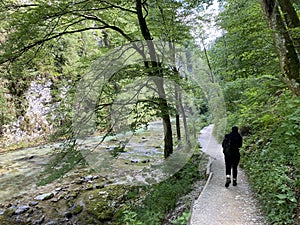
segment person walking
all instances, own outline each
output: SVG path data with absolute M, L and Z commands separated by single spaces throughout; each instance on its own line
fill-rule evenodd
M 242 145 L 243 140 L 241 136 L 238 131 L 238 126 L 233 126 L 232 129 L 231 133 L 225 135 L 225 137 L 222 143 L 223 150 L 225 161 L 226 182 L 225 185 L 226 189 L 230 185 L 231 181 L 231 171 L 232 169 L 233 186 L 237 186 L 237 169 L 240 159 L 240 154 L 239 149 Z

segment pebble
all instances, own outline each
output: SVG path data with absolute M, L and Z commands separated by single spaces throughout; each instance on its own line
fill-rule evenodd
M 52 221 L 49 222 L 44 225 L 56 225 L 56 222 Z
M 62 191 L 62 187 L 58 187 L 60 188 L 56 188 L 55 191 L 58 192 Z
M 53 198 L 52 197 L 51 202 L 57 202 L 61 199 L 59 198 Z
M 29 206 L 25 205 L 21 206 L 19 206 L 15 212 L 16 216 L 17 215 L 21 214 L 29 210 L 31 208 Z
M 75 183 L 77 184 L 81 184 L 85 181 L 82 179 L 78 179 L 80 180 L 76 180 Z
M 64 212 L 64 216 L 69 219 L 72 217 L 72 212 L 66 211 L 68 212 Z
M 89 175 L 85 177 L 85 180 L 90 181 L 88 180 L 93 180 L 93 176 L 91 175 Z
M 105 187 L 105 184 L 101 183 L 100 184 L 96 184 L 95 187 L 97 189 L 101 189 Z
M 132 161 L 131 159 L 131 163 L 138 163 L 140 161 L 137 159 L 133 159 Z
M 39 202 L 33 201 L 32 201 L 27 204 L 30 206 L 36 206 L 38 203 Z
M 43 214 L 40 219 L 34 221 L 33 224 L 33 225 L 37 225 L 42 224 L 45 218 L 45 217 Z
M 39 195 L 34 198 L 36 200 L 42 201 L 50 199 L 54 197 L 54 194 L 50 192 L 51 193 L 47 193 Z
M 93 189 L 93 185 L 91 184 L 90 184 L 86 186 L 85 189 L 86 190 L 92 190 Z

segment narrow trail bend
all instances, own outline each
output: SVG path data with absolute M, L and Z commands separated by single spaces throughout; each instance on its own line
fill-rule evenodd
M 199 197 L 194 203 L 192 210 L 192 215 L 188 225 L 263 225 L 267 225 L 266 221 L 260 211 L 244 172 L 240 167 L 238 170 L 238 185 L 234 187 L 230 184 L 229 188 L 225 188 L 225 170 L 224 159 L 221 146 L 212 135 L 213 125 L 210 125 L 202 130 L 199 140 L 203 151 L 210 156 L 212 161 L 211 166 L 211 176 L 206 186 Z

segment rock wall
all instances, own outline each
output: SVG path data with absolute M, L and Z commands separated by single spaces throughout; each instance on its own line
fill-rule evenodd
M 32 140 L 36 138 L 41 138 L 46 136 L 50 134 L 53 130 L 53 126 L 51 123 L 55 117 L 54 111 L 57 103 L 55 104 L 51 103 L 52 99 L 51 92 L 51 88 L 52 82 L 43 78 L 38 78 L 36 81 L 32 81 L 29 88 L 25 94 L 24 102 L 27 106 L 25 115 L 21 116 L 11 123 L 2 126 L 2 132 L 1 143 L 0 147 L 5 147 L 18 142 L 23 141 L 28 141 Z

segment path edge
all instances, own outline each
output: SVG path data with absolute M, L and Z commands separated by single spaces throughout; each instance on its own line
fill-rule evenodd
M 193 199 L 193 201 L 190 208 L 190 213 L 191 213 L 189 218 L 187 222 L 187 225 L 191 225 L 191 220 L 193 212 L 194 206 L 195 201 L 199 199 L 201 199 L 202 196 L 207 187 L 210 182 L 211 178 L 212 180 L 213 172 L 211 170 L 211 165 L 213 161 L 213 158 L 209 156 L 209 160 L 207 164 L 206 173 L 207 179 L 205 184 L 199 196 L 198 197 L 198 198 Z

